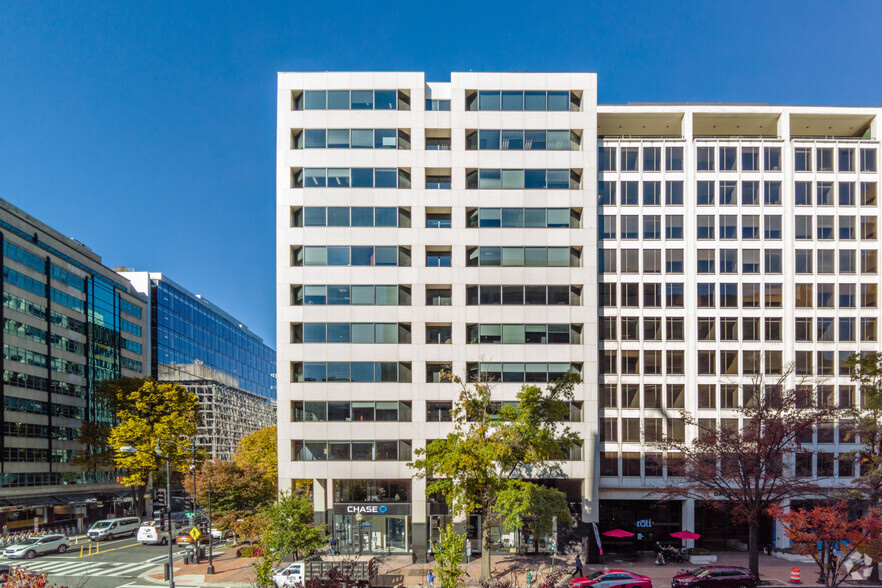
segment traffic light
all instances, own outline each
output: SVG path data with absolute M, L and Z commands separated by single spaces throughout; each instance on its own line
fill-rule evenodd
M 154 503 L 164 506 L 167 504 L 166 495 L 166 489 L 155 489 L 155 498 Z

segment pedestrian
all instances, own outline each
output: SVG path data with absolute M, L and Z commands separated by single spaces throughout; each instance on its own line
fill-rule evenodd
M 431 569 L 428 572 L 427 577 L 427 581 L 429 588 L 434 588 L 434 583 L 435 577 Z
M 664 557 L 664 551 L 662 547 L 657 540 L 654 544 L 654 549 L 656 553 L 656 557 L 655 564 L 658 565 L 666 565 Z
M 332 535 L 329 541 L 330 554 L 331 556 L 336 555 L 336 548 L 337 542 L 334 536 Z
M 9 529 L 8 525 L 4 524 L 2 529 L 2 533 L 4 536 L 9 534 Z
M 581 559 L 578 554 L 575 559 L 575 569 L 572 577 L 574 578 L 583 576 L 583 564 Z

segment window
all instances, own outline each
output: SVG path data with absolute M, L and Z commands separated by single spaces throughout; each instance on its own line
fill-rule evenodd
M 812 171 L 812 153 L 811 148 L 802 147 L 800 148 L 795 148 L 794 153 L 794 163 L 795 171 Z
M 838 186 L 839 194 L 839 206 L 855 206 L 855 182 L 839 182 Z
M 661 171 L 661 147 L 643 147 L 643 172 L 656 171 Z
M 818 182 L 816 187 L 817 199 L 817 206 L 834 206 L 833 182 Z
M 861 204 L 865 206 L 875 206 L 877 201 L 877 184 L 874 182 L 861 182 L 860 186 L 861 192 Z
M 813 341 L 813 331 L 812 327 L 813 319 L 809 317 L 795 317 L 795 335 L 796 341 L 803 342 L 809 342 Z
M 780 274 L 782 271 L 782 249 L 766 249 L 764 252 L 764 271 L 768 274 Z
M 839 250 L 839 273 L 844 274 L 852 274 L 856 273 L 856 254 L 855 250 L 841 249 L 843 250 Z
M 782 319 L 780 318 L 767 317 L 764 321 L 764 341 L 782 341 Z
M 759 308 L 761 299 L 760 292 L 760 284 L 756 283 L 742 283 L 742 308 Z M 755 250 L 745 250 L 744 253 L 745 264 L 745 269 L 744 273 L 758 273 L 758 269 L 756 272 L 748 272 L 747 267 L 749 254 L 752 252 L 756 252 L 756 260 L 755 267 L 758 267 L 758 258 L 759 252 Z
M 661 284 L 655 283 L 646 283 L 643 285 L 644 295 L 644 308 L 661 308 Z
M 817 264 L 816 269 L 818 274 L 831 274 L 835 273 L 835 265 L 834 258 L 835 250 L 817 250 Z
M 666 308 L 682 308 L 684 305 L 684 283 L 666 283 L 666 299 L 665 304 Z
M 829 241 L 833 239 L 833 216 L 819 215 L 817 219 L 818 227 L 818 241 Z
M 870 240 L 874 241 L 878 239 L 877 220 L 877 216 L 861 216 L 860 218 L 861 240 Z
M 811 182 L 795 182 L 795 204 L 798 206 L 812 206 L 812 186 Z
M 860 149 L 861 165 L 861 171 L 868 172 L 877 172 L 877 167 L 876 163 L 877 159 L 876 150 L 875 148 L 868 149 Z
M 697 193 L 697 205 L 705 205 L 712 206 L 715 202 L 714 181 L 699 181 L 697 184 L 696 195 Z
M 737 170 L 737 157 L 738 147 L 730 147 L 722 146 L 719 148 L 720 170 L 723 171 L 732 171 Z
M 844 148 L 840 147 L 838 150 L 839 162 L 838 172 L 851 172 L 855 171 L 855 150 L 852 148 Z
M 661 204 L 661 183 L 657 181 L 643 181 L 643 202 L 644 206 L 657 206 Z
M 617 307 L 617 284 L 613 283 L 599 283 L 599 305 L 602 307 Z
M 697 270 L 699 274 L 711 274 L 715 273 L 715 250 L 711 249 L 699 249 L 697 252 Z
M 877 250 L 862 250 L 860 254 L 861 260 L 861 274 L 877 274 Z
M 781 181 L 765 181 L 763 185 L 764 204 L 768 206 L 777 205 L 781 205 Z
M 601 317 L 601 336 L 602 340 L 613 341 L 617 340 L 617 321 L 616 317 Z
M 598 199 L 600 205 L 607 205 L 614 206 L 616 203 L 616 182 L 612 181 L 611 182 L 605 181 L 598 181 Z
M 817 171 L 824 172 L 833 172 L 833 148 L 816 148 L 816 163 Z
M 877 284 L 861 284 L 861 308 L 877 308 Z
M 451 267 L 452 258 L 450 251 L 435 251 L 426 249 L 426 267 Z
M 622 307 L 628 307 L 635 308 L 639 307 L 639 284 L 635 283 L 622 283 Z
M 409 110 L 409 97 L 403 92 L 396 90 L 326 90 L 314 91 L 308 90 L 293 97 L 293 110 L 361 110 L 365 109 L 382 110 Z
M 759 171 L 759 147 L 742 147 L 742 171 Z
M 600 391 L 601 395 L 600 403 L 602 408 L 618 408 L 618 403 L 617 386 L 614 384 L 603 384 Z
M 817 286 L 817 308 L 834 308 L 835 304 L 834 293 L 834 285 L 827 283 L 819 283 Z
M 720 341 L 739 341 L 738 330 L 738 319 L 730 317 L 720 317 Z
M 781 147 L 770 147 L 764 147 L 764 171 L 781 171 Z
M 719 285 L 720 295 L 720 308 L 738 308 L 738 283 L 724 283 Z
M 669 181 L 671 180 L 665 182 L 665 201 L 666 205 L 682 206 L 684 202 L 683 197 L 684 192 L 683 181 Z
M 671 274 L 683 274 L 683 249 L 666 249 L 665 251 L 666 273 Z
M 666 171 L 683 171 L 683 147 L 668 146 L 665 150 L 665 155 Z
M 467 172 L 466 185 L 467 189 L 531 189 L 556 190 L 579 189 L 580 180 L 577 172 L 566 169 L 479 169 Z
M 697 171 L 712 171 L 715 169 L 714 154 L 714 147 L 697 147 Z
M 742 205 L 749 206 L 754 206 L 759 205 L 759 182 L 755 181 L 744 181 L 741 183 L 742 199 Z
M 716 341 L 716 318 L 697 318 L 698 336 L 698 341 Z
M 855 229 L 855 216 L 839 216 L 839 240 L 854 240 L 856 232 Z
M 668 240 L 679 240 L 683 239 L 683 215 L 666 215 L 665 220 L 666 218 L 665 225 L 666 233 L 665 238 Z
M 715 358 L 715 351 L 703 350 L 699 350 L 697 353 L 697 358 L 698 374 L 703 375 L 716 375 Z
M 643 274 L 657 274 L 661 273 L 661 250 L 653 249 L 643 249 Z
M 623 181 L 621 184 L 621 206 L 637 206 L 639 202 L 639 183 L 635 181 Z
M 681 317 L 666 317 L 666 341 L 683 341 L 685 332 L 684 327 L 684 319 Z
M 643 215 L 643 240 L 657 240 L 661 238 L 661 217 L 658 215 Z
M 813 284 L 796 284 L 795 289 L 795 299 L 797 308 L 812 308 L 814 303 L 813 294 Z
M 798 249 L 795 252 L 795 270 L 797 274 L 812 274 L 812 250 Z
M 765 299 L 764 304 L 765 308 L 782 308 L 783 289 L 781 283 L 765 283 Z
M 715 308 L 715 284 L 699 283 L 697 286 L 698 308 Z
M 698 387 L 698 408 L 711 409 L 716 408 L 716 389 L 715 385 L 701 384 Z
M 737 182 L 731 181 L 719 181 L 719 206 L 733 206 L 737 205 Z
M 764 215 L 764 240 L 781 240 L 782 236 L 782 219 L 781 215 Z
M 638 167 L 639 147 L 621 147 L 621 171 L 638 171 Z
M 738 217 L 735 215 L 720 215 L 719 222 L 720 239 L 725 240 L 733 240 L 737 239 L 738 223 Z
M 877 319 L 874 317 L 861 317 L 860 322 L 860 337 L 862 342 L 876 342 L 878 329 L 877 324 Z
M 716 236 L 715 231 L 715 217 L 712 215 L 697 215 L 697 226 L 696 230 L 697 234 L 697 239 L 702 240 L 715 240 Z
M 426 293 L 426 306 L 451 306 L 451 288 L 427 288 Z
M 640 272 L 639 259 L 639 255 L 640 251 L 637 249 L 621 249 L 621 267 L 620 269 L 621 273 L 625 273 L 636 274 Z
M 758 215 L 744 215 L 742 218 L 742 240 L 758 240 L 760 236 L 759 217 Z
M 599 146 L 598 160 L 598 164 L 600 171 L 616 171 L 616 147 L 612 146 Z
M 738 273 L 738 249 L 719 249 L 719 272 L 722 274 L 733 274 Z
M 839 284 L 839 308 L 856 308 L 856 288 L 854 284 Z
M 742 320 L 742 339 L 745 341 L 760 341 L 761 337 L 760 334 L 759 317 L 744 317 Z
M 797 215 L 795 218 L 795 238 L 798 240 L 813 240 L 812 221 L 813 217 L 809 215 Z
M 426 325 L 426 344 L 450 344 L 452 341 L 452 329 L 450 324 L 446 324 L 442 325 Z

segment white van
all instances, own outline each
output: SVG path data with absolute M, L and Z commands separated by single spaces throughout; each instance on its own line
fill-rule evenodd
M 139 543 L 150 545 L 167 545 L 168 541 L 168 536 L 167 532 L 162 530 L 162 523 L 158 521 L 145 521 L 138 530 L 136 538 Z M 173 530 L 172 534 L 174 538 L 178 526 L 179 525 L 173 525 Z
M 304 585 L 304 562 L 295 562 L 283 569 L 274 570 L 272 578 L 276 588 L 287 588 L 299 585 Z
M 117 537 L 129 535 L 134 537 L 141 524 L 140 518 L 134 517 L 126 517 L 124 518 L 119 518 L 102 520 L 97 522 L 88 530 L 87 535 L 91 541 L 107 540 L 111 540 Z

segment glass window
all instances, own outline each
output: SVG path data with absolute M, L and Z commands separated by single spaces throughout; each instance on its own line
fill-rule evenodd
M 622 206 L 637 206 L 639 202 L 639 183 L 635 181 L 623 181 L 621 184 L 622 191 L 621 198 L 621 202 Z
M 670 146 L 666 148 L 665 159 L 666 171 L 683 171 L 683 147 L 676 147 Z
M 839 182 L 838 186 L 839 192 L 839 206 L 855 206 L 855 182 Z
M 870 172 L 877 172 L 877 150 L 874 148 L 860 149 L 861 159 L 861 171 Z
M 833 148 L 816 148 L 816 159 L 817 171 L 822 172 L 833 172 Z
M 781 147 L 764 147 L 764 171 L 781 171 Z
M 817 182 L 817 206 L 834 206 L 833 182 Z
M 745 181 L 741 183 L 742 197 L 742 205 L 749 206 L 754 206 L 759 204 L 759 182 L 755 181 Z
M 720 206 L 733 206 L 737 205 L 737 182 L 731 181 L 721 181 L 719 184 L 719 202 Z
M 795 148 L 794 153 L 794 161 L 795 171 L 812 171 L 812 148 L 802 147 L 800 148 Z
M 600 205 L 616 205 L 616 182 L 612 181 L 611 182 L 599 181 L 598 184 L 598 199 Z
M 742 147 L 742 171 L 759 171 L 759 147 Z
M 697 184 L 697 205 L 714 205 L 715 201 L 714 192 L 714 181 L 699 181 Z
M 714 147 L 697 147 L 697 171 L 712 171 L 715 169 L 714 156 Z
M 798 249 L 795 252 L 795 271 L 799 274 L 812 274 L 812 250 Z
M 616 171 L 616 155 L 617 149 L 613 146 L 599 146 L 598 162 L 599 170 L 602 171 Z
M 697 215 L 697 227 L 696 229 L 697 239 L 702 240 L 716 240 L 715 221 L 715 217 L 712 215 Z
M 479 110 L 483 110 L 496 111 L 500 110 L 500 91 L 479 91 Z
M 855 169 L 855 152 L 853 148 L 843 148 L 838 148 L 839 163 L 839 172 L 853 172 Z
M 501 146 L 502 150 L 524 150 L 524 131 L 520 130 L 501 130 Z
M 684 188 L 683 181 L 665 181 L 665 203 L 668 205 L 682 206 L 684 202 Z
M 795 204 L 798 206 L 812 206 L 812 186 L 811 182 L 795 182 Z
M 524 93 L 520 91 L 502 91 L 502 111 L 524 111 Z
M 764 215 L 764 238 L 767 240 L 780 240 L 782 237 L 782 219 L 781 215 Z
M 547 111 L 566 111 L 570 110 L 570 93 L 567 91 L 549 91 L 547 94 Z
M 877 184 L 874 182 L 861 182 L 860 186 L 861 192 L 861 204 L 865 206 L 875 206 L 877 202 Z
M 683 215 L 666 215 L 666 239 L 675 240 L 683 239 Z
M 529 111 L 543 111 L 547 110 L 546 103 L 546 92 L 542 91 L 526 91 L 524 98 L 524 110 Z
M 565 150 L 569 148 L 569 131 L 554 131 L 534 130 L 526 130 L 524 133 L 524 149 L 531 150 L 544 150 L 548 149 L 555 150 Z
M 621 147 L 621 171 L 638 171 L 638 167 L 639 147 Z
M 768 274 L 780 274 L 782 271 L 782 249 L 764 249 L 764 271 Z
M 323 129 L 306 129 L 304 132 L 304 148 L 325 148 L 327 144 L 326 141 L 326 131 Z
M 652 171 L 660 171 L 661 167 L 661 147 L 643 147 L 643 172 Z

